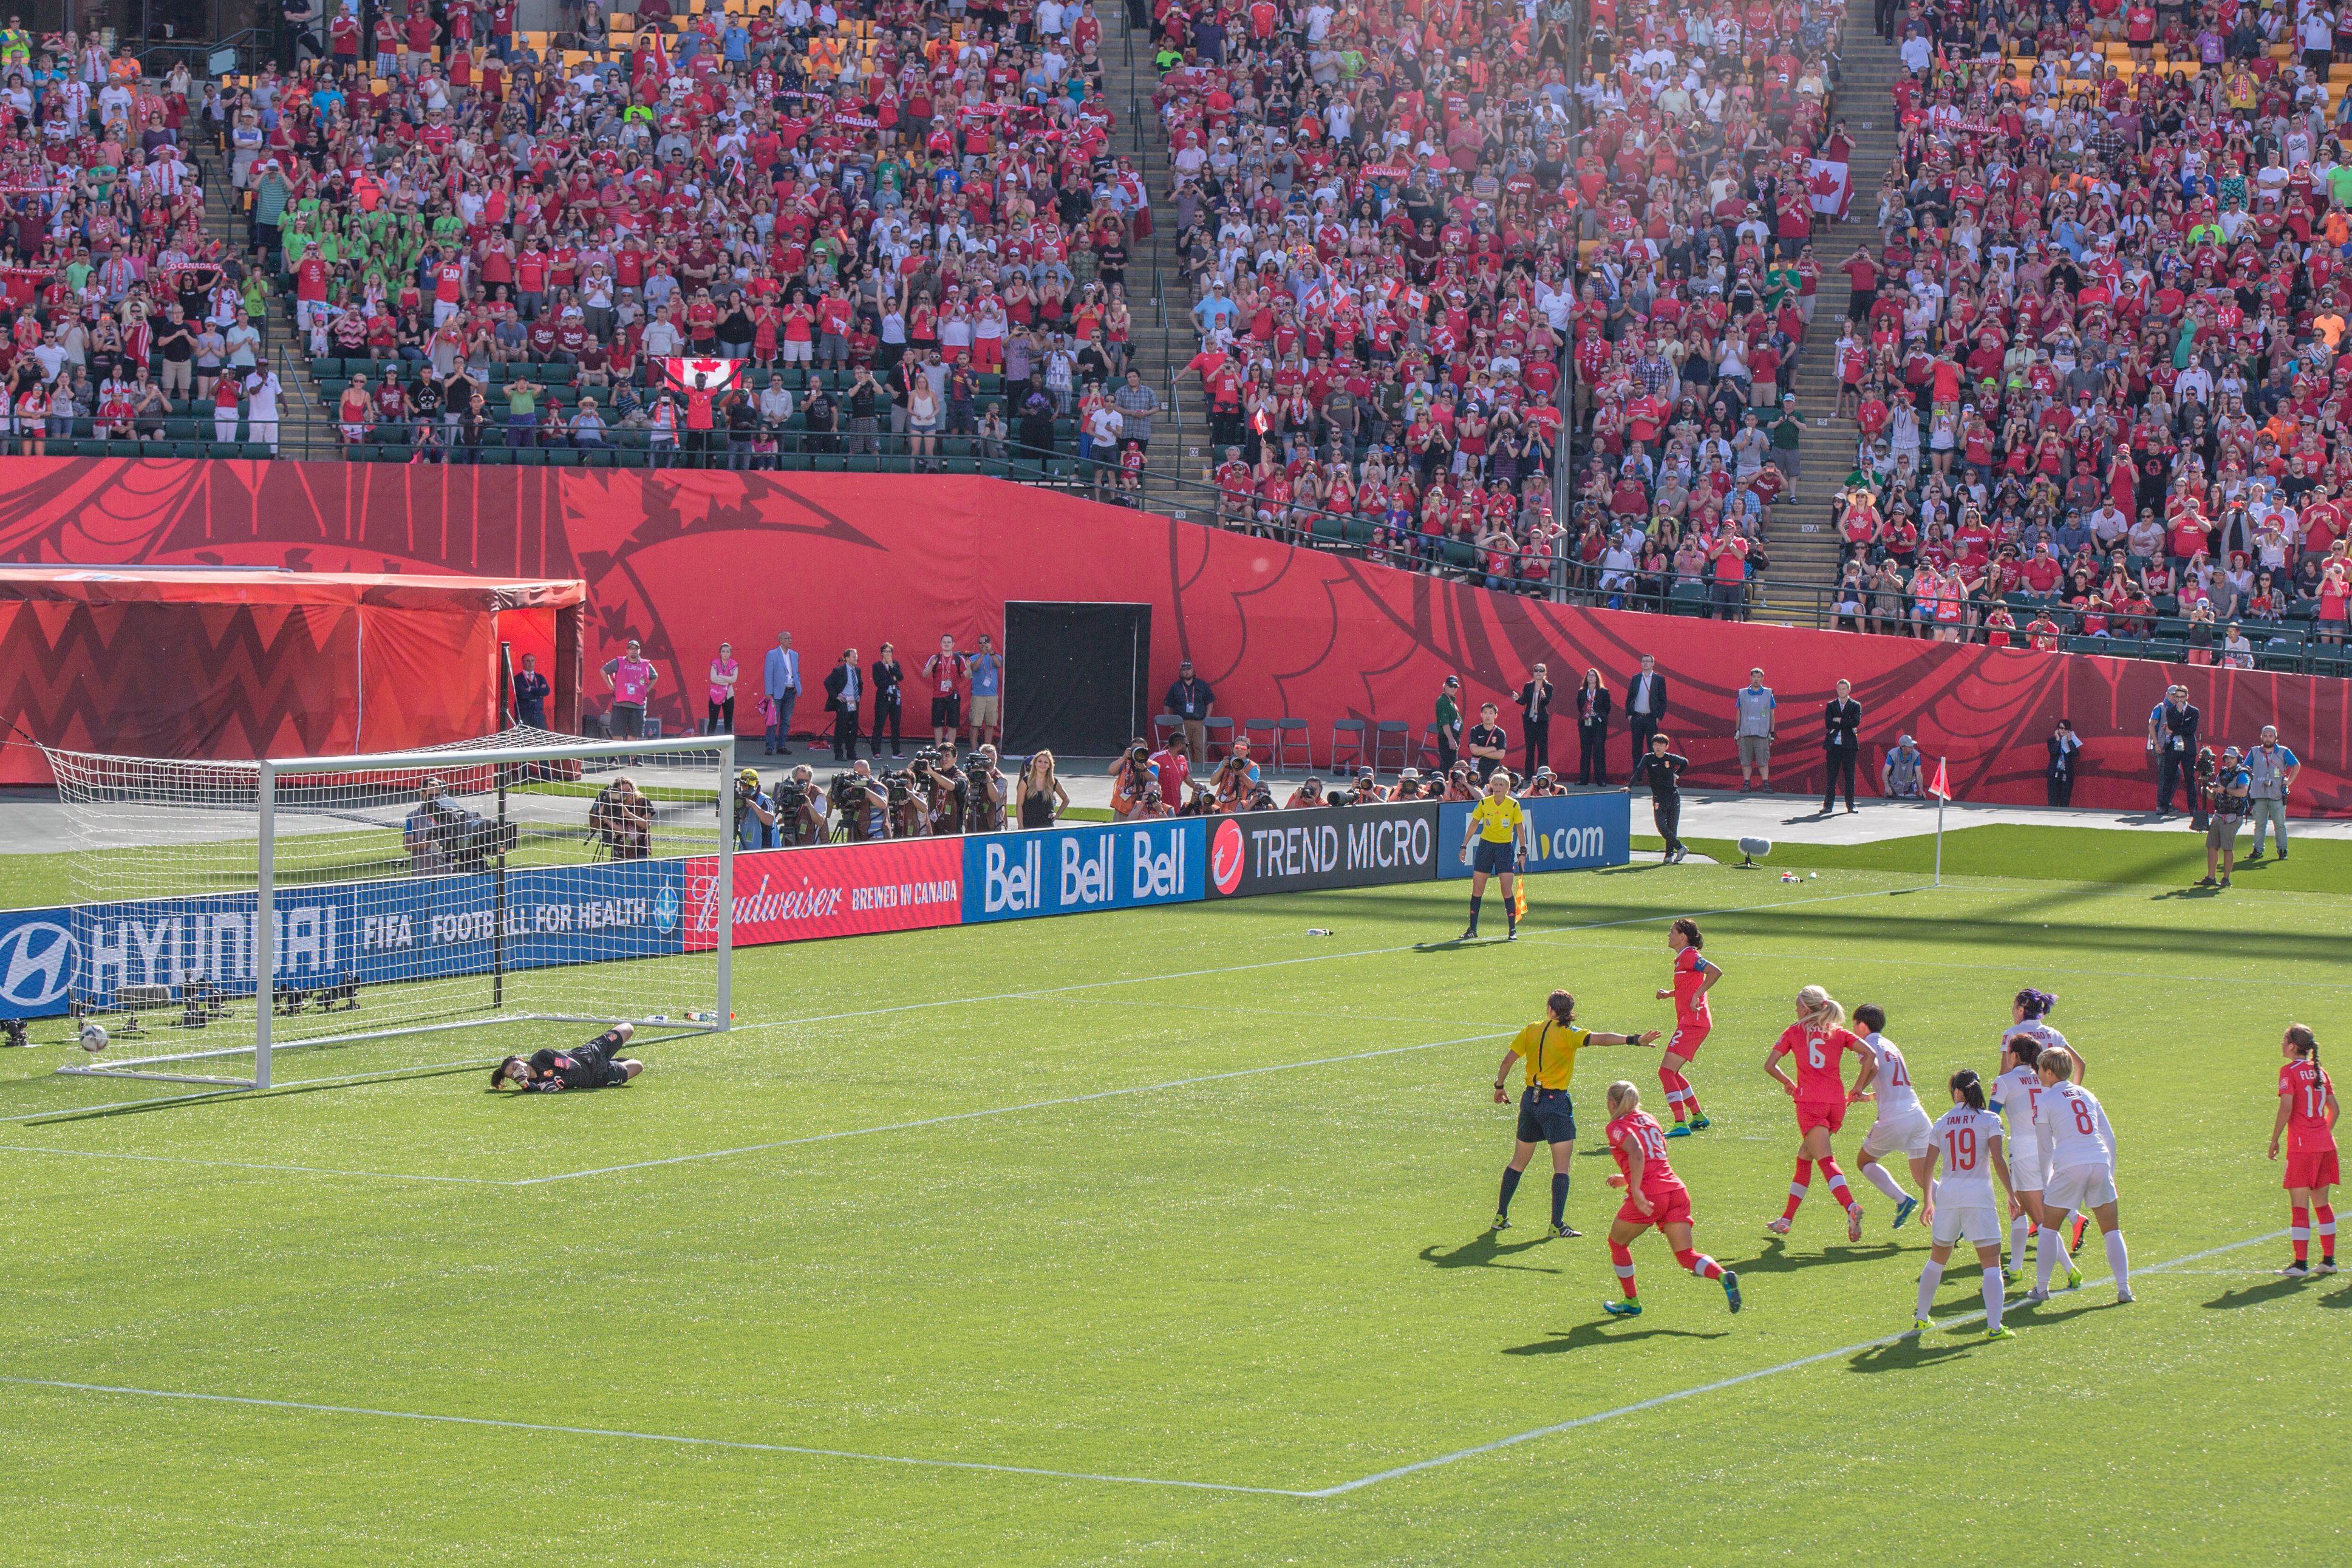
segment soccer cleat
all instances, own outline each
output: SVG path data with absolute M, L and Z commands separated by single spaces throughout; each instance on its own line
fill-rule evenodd
M 1641 1315 L 1643 1309 L 1637 1300 L 1629 1299 L 1622 1301 L 1604 1300 L 1601 1304 L 1603 1310 L 1612 1316 L 1622 1317 L 1633 1317 Z
M 2011 1282 L 2021 1281 L 2024 1277 L 2024 1271 L 2021 1267 L 2012 1265 L 2004 1268 L 2002 1271 L 2005 1279 Z
M 1926 1318 L 1916 1318 L 1910 1333 L 1918 1336 L 1923 1336 L 1933 1330 L 1934 1325 L 1931 1321 Z
M 1475 940 L 1477 936 L 1476 927 L 1473 926 L 1465 931 L 1455 941 L 1460 942 L 1466 942 Z
M 2028 1304 L 2037 1304 L 2049 1300 L 2049 1291 L 2043 1288 L 2037 1286 L 2027 1293 L 2024 1300 Z
M 2000 1325 L 1989 1328 L 1985 1336 L 1989 1340 L 2005 1340 L 2016 1337 L 2016 1331 L 2005 1325 Z
M 2080 1249 L 2087 1223 L 2087 1217 L 2078 1215 L 2074 1225 L 2069 1250 L 2076 1252 Z
M 1743 1301 L 1737 1273 L 1727 1269 L 1721 1279 L 1727 1296 L 1728 1308 L 1733 1314 L 1738 1314 L 1742 1309 Z
M 2277 1271 L 2281 1276 L 2295 1279 L 2309 1278 L 2312 1272 L 2305 1260 L 2297 1259 Z
M 1791 1223 L 1787 1217 L 1780 1217 L 1768 1222 L 1765 1227 L 1768 1231 L 1775 1235 L 1785 1236 L 1790 1232 Z
M 1857 1242 L 1861 1239 L 1863 1220 L 1863 1209 L 1857 1205 L 1848 1206 L 1847 1215 L 1847 1229 L 1850 1242 Z
M 1490 1227 L 1490 1231 L 1498 1232 L 1511 1228 L 1511 1223 L 1507 1213 L 1497 1213 Z
M 1919 1206 L 1919 1199 L 1910 1196 L 1906 1196 L 1898 1206 L 1891 1228 L 1899 1230 Z
M 1693 1131 L 1707 1130 L 1711 1124 L 1709 1119 L 1703 1115 L 1693 1117 L 1689 1124 Z
M 2119 1288 L 2116 1296 L 2116 1304 L 2135 1304 L 2137 1298 L 2126 1288 Z
M 1668 1138 L 1685 1138 L 1691 1135 L 1691 1130 L 1682 1122 L 1677 1122 L 1664 1135 Z
M 2332 1256 L 2323 1257 L 2315 1270 L 2316 1273 L 2324 1275 L 2335 1275 L 2337 1271 L 2337 1267 Z
M 2084 1277 L 2079 1268 L 2069 1264 L 2066 1275 L 2065 1289 L 2069 1290 L 2079 1289 L 2083 1282 Z
M 1506 942 L 1515 942 L 1517 938 L 1516 924 L 1507 929 Z
M 1556 1222 L 1549 1226 L 1547 1233 L 1549 1237 L 1558 1238 L 1580 1238 L 1582 1233 L 1563 1222 Z

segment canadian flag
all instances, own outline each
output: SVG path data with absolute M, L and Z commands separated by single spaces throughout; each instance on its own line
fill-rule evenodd
M 717 393 L 725 391 L 734 385 L 745 366 L 745 361 L 720 359 L 674 358 L 662 361 L 665 378 L 673 389 L 682 392 Z
M 1948 801 L 1952 798 L 1948 779 L 1947 759 L 1939 758 L 1937 767 L 1927 793 L 1933 797 Z

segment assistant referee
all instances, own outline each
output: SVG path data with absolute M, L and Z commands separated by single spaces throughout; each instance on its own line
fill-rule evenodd
M 1489 875 L 1498 874 L 1509 927 L 1507 940 L 1516 940 L 1516 909 L 1513 899 L 1517 867 L 1525 861 L 1531 831 L 1523 806 L 1509 794 L 1513 780 L 1507 770 L 1497 767 L 1485 784 L 1485 794 L 1469 816 L 1460 857 L 1473 870 L 1469 923 L 1460 941 L 1475 939 L 1482 898 Z
M 1548 996 L 1546 1017 L 1522 1028 L 1500 1060 L 1494 1080 L 1495 1103 L 1509 1103 L 1506 1081 L 1515 1059 L 1526 1062 L 1526 1081 L 1519 1105 L 1514 1154 L 1503 1175 L 1493 1231 L 1509 1229 L 1508 1210 L 1517 1184 L 1539 1142 L 1550 1143 L 1552 1163 L 1550 1237 L 1575 1237 L 1581 1234 L 1567 1225 L 1564 1216 L 1576 1132 L 1570 1087 L 1578 1053 L 1585 1045 L 1654 1044 L 1659 1037 L 1658 1030 L 1637 1036 L 1590 1031 L 1573 1026 L 1574 998 L 1567 990 L 1556 990 Z

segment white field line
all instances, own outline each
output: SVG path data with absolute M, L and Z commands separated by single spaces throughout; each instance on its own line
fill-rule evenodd
M 1544 1437 L 1631 1415 L 1901 1342 L 1913 1335 L 1906 1331 L 1816 1353 L 1714 1382 L 1585 1415 L 1375 1473 L 1335 1486 L 1304 1492 L 1307 1497 L 1326 1498 L 1346 1494 L 1391 1479 L 1442 1467 Z M 2284 1238 L 2287 1233 L 2284 1229 L 2132 1270 L 2135 1276 L 2164 1271 L 2192 1262 Z M 1980 1309 L 1935 1321 L 1937 1330 L 1956 1329 L 1982 1320 L 1987 1314 Z M 2085 1282 L 2085 1290 L 2112 1282 L 2111 1275 Z
M 0 1384 L 122 1396 L 162 1399 L 580 1436 L 605 1437 L 695 1447 L 1117 1484 L 1318 1500 L 1339 1496 L 1548 1436 L 1898 1342 L 1908 1334 L 1894 1334 L 1822 1352 L 1489 1442 L 1328 1487 L 1308 1489 L 1059 1470 L 1036 1467 L 874 1454 L 858 1451 L 604 1428 L 550 1425 L 506 1419 L 382 1409 L 257 1397 L 100 1384 L 0 1374 Z M 2282 1230 L 2135 1269 L 2136 1276 L 2168 1271 L 2188 1264 L 2285 1237 Z M 1937 1329 L 1960 1328 L 1985 1316 L 1981 1310 L 1937 1321 Z M 2085 1289 L 2111 1282 L 2111 1276 L 2086 1283 Z
M 514 1183 L 488 1178 L 359 1171 L 287 1164 L 260 1163 L 151 1154 L 23 1146 L 0 1145 L 0 1152 L 89 1159 L 158 1163 L 282 1173 L 300 1173 L 341 1177 L 505 1186 Z

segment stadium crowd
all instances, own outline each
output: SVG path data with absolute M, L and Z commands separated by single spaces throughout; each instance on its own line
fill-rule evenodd
M 2352 52 L 2352 12 L 2208 4 L 2168 11 L 2104 0 L 2063 19 L 1965 3 L 1880 21 L 1902 31 L 1901 156 L 1875 197 L 1880 247 L 1846 259 L 1854 301 L 1834 348 L 1841 411 L 1854 414 L 1863 437 L 1834 518 L 1842 546 L 1836 602 L 1842 626 L 2050 647 L 2126 637 L 2177 646 L 2189 662 L 2250 665 L 2263 644 L 2344 640 L 2352 453 L 2341 437 L 2352 406 L 2352 353 L 2346 338 L 2352 173 L 2343 132 L 2352 104 L 2330 80 L 2337 46 Z

